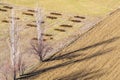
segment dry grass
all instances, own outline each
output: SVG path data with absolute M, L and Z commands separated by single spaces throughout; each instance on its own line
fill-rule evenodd
M 73 14 L 75 13 L 85 15 L 94 15 L 92 16 L 99 15 L 104 15 L 104 14 L 109 12 L 116 8 L 120 5 L 120 1 L 118 0 L 91 0 L 93 1 L 87 0 L 66 0 L 68 1 L 64 0 L 38 0 L 39 6 L 42 7 L 47 10 L 58 11 L 62 12 L 73 13 Z M 29 7 L 36 7 L 36 2 L 35 0 L 31 0 L 27 1 L 28 0 L 24 1 L 26 0 L 17 1 L 19 0 L 8 0 L 10 1 L 6 0 L 2 0 L 2 2 L 7 2 L 12 3 L 17 5 L 21 5 Z
M 84 35 L 79 38 L 75 43 L 71 44 L 71 45 L 60 52 L 61 53 L 60 57 L 59 55 L 48 62 L 45 62 L 40 65 L 36 70 L 34 73 L 28 75 L 35 75 L 32 77 L 28 79 L 31 80 L 41 80 L 39 79 L 46 80 L 80 80 L 90 80 L 88 79 L 95 80 L 119 80 L 120 78 L 120 70 L 119 72 L 120 67 L 119 60 L 120 62 L 119 56 L 120 58 L 120 53 L 119 55 L 120 49 L 120 26 L 119 28 L 120 22 L 119 23 L 120 15 L 120 10 L 117 10 L 116 12 L 98 24 L 91 30 Z
M 41 80 L 39 79 L 46 80 L 52 80 L 56 79 L 65 80 L 74 80 L 78 78 L 78 79 L 85 80 L 89 78 L 93 80 L 98 79 L 95 74 L 99 75 L 97 76 L 104 75 L 101 77 L 99 77 L 100 80 L 119 80 L 119 64 L 118 66 L 119 58 L 119 54 L 120 50 L 119 45 L 119 38 L 118 38 L 120 33 L 119 28 L 120 23 L 119 22 L 120 17 L 119 13 L 120 14 L 119 10 L 117 11 L 102 22 L 95 26 L 96 27 L 84 35 L 73 44 L 66 48 L 60 53 L 63 54 L 59 57 L 54 58 L 51 61 L 42 63 L 36 70 L 39 70 L 38 75 L 29 79 L 30 80 Z M 74 34 L 76 31 L 75 35 L 76 34 L 78 34 L 77 30 L 79 30 L 84 24 L 88 24 L 92 22 L 96 21 L 97 18 L 100 19 L 102 18 L 110 12 L 119 7 L 120 1 L 118 0 L 92 0 L 94 1 L 86 0 L 81 0 L 75 1 L 71 0 L 67 1 L 63 0 L 40 0 L 39 2 L 41 7 L 45 9 L 45 14 L 48 14 L 47 15 L 52 11 L 57 11 L 61 13 L 63 13 L 63 17 L 59 16 L 57 20 L 53 20 L 53 21 L 46 19 L 45 20 L 46 25 L 48 25 L 51 23 L 58 24 L 53 26 L 51 25 L 46 27 L 50 29 L 46 29 L 47 34 L 51 34 L 54 35 L 53 40 L 50 41 L 50 43 L 54 43 L 55 42 L 60 41 L 69 36 L 71 37 L 71 34 Z M 20 52 L 25 55 L 24 56 L 23 58 L 27 64 L 25 65 L 30 66 L 32 67 L 27 67 L 26 73 L 31 71 L 35 68 L 32 66 L 38 63 L 38 60 L 35 55 L 28 53 L 32 53 L 31 47 L 30 43 L 32 38 L 36 37 L 36 29 L 34 28 L 29 28 L 20 32 L 21 46 Z M 9 24 L 5 23 L 4 24 L 0 22 L 0 38 L 2 45 L 0 43 L 0 64 L 4 61 L 2 60 L 8 59 L 9 53 L 8 41 L 9 33 L 8 35 Z M 1 0 L 4 2 L 12 3 L 12 4 L 34 8 L 36 3 L 35 0 L 24 1 L 22 0 L 21 1 L 15 0 Z M 57 33 L 59 32 L 54 31 L 54 28 L 58 28 L 62 24 L 68 24 L 73 25 L 73 28 L 67 28 L 64 30 L 69 30 L 66 34 L 62 33 Z M 83 22 L 79 24 L 72 23 L 68 21 L 69 17 L 72 17 L 69 19 L 73 19 L 74 15 L 75 16 L 79 14 L 81 16 L 85 16 L 86 18 L 87 19 L 81 21 Z M 27 18 L 27 19 L 31 19 L 23 23 L 32 23 L 35 19 L 30 16 L 18 14 L 17 13 L 17 17 L 19 17 L 23 20 Z M 2 20 L 7 17 L 9 17 L 5 15 L 10 15 L 10 13 L 0 13 L 0 21 L 2 18 Z M 71 52 L 73 52 L 64 56 L 63 53 L 65 54 Z M 28 64 L 30 63 L 34 63 L 32 64 Z M 57 4 L 59 3 L 60 5 Z M 22 11 L 17 11 L 20 12 Z M 24 27 L 26 26 L 21 26 Z

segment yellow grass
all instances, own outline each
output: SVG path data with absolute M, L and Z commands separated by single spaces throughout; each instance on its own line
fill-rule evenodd
M 26 0 L 2 0 L 2 2 L 13 3 L 13 4 L 25 6 L 30 7 L 36 7 L 36 4 L 39 3 L 39 6 L 47 10 L 51 10 L 63 12 L 70 13 L 76 13 L 84 15 L 94 15 L 92 16 L 99 15 L 103 15 L 111 11 L 113 11 L 113 9 L 118 8 L 120 4 L 120 0 L 91 0 L 93 1 L 89 0 L 36 0 L 38 1 L 34 0 L 28 0 L 30 1 Z
M 66 59 L 67 57 L 67 56 L 59 60 L 55 60 L 50 62 L 44 63 L 38 68 L 39 72 L 41 71 L 37 76 L 30 78 L 30 80 L 41 80 L 39 79 L 46 80 L 74 80 L 78 79 L 83 80 L 89 79 L 94 80 L 119 80 L 120 78 L 120 73 L 119 68 L 120 70 L 120 63 L 119 65 L 120 59 L 119 60 L 120 53 L 119 55 L 120 49 L 120 26 L 119 28 L 120 22 L 119 23 L 120 15 L 120 10 L 118 10 L 112 15 L 107 18 L 100 23 L 95 26 L 95 28 L 88 32 L 77 40 L 77 41 L 68 47 L 66 48 L 61 52 L 59 53 L 66 54 L 69 52 L 73 52 L 70 54 L 75 55 L 79 55 L 75 57 L 70 59 Z M 46 69 L 46 67 L 49 67 L 49 69 L 45 71 L 42 72 L 42 68 L 43 69 Z M 60 65 L 61 63 L 62 65 L 62 66 Z M 55 66 L 58 65 L 60 66 Z
M 88 68 L 87 71 L 89 71 L 89 68 L 98 69 L 105 69 L 109 71 L 110 69 L 111 74 L 105 74 L 102 78 L 101 76 L 100 80 L 118 80 L 120 79 L 119 76 L 115 77 L 117 76 L 112 77 L 115 73 L 115 71 L 117 75 L 119 75 L 120 72 L 118 71 L 119 69 L 119 65 L 116 63 L 114 62 L 118 62 L 119 54 L 114 55 L 115 51 L 116 53 L 120 52 L 119 45 L 119 39 L 117 42 L 107 45 L 106 44 L 98 46 L 94 48 L 91 48 L 86 51 L 79 51 L 78 54 L 82 55 L 77 58 L 74 59 L 81 59 L 85 57 L 101 51 L 104 52 L 104 49 L 106 52 L 106 49 L 116 46 L 118 46 L 117 49 L 110 52 L 108 52 L 112 54 L 110 55 L 104 55 L 100 57 L 97 57 L 87 61 L 84 61 L 80 63 L 72 63 L 71 65 L 67 65 L 67 66 L 49 70 L 42 74 L 29 80 L 52 80 L 58 78 L 62 78 L 60 77 L 66 76 L 70 74 L 75 73 L 78 71 L 82 71 L 83 69 Z M 49 11 L 53 11 L 60 12 L 68 14 L 74 14 L 83 15 L 87 16 L 88 20 L 94 17 L 94 18 L 103 16 L 118 8 L 120 4 L 120 0 L 39 0 L 38 2 L 40 7 L 44 9 L 49 12 Z M 64 53 L 76 50 L 80 48 L 83 48 L 108 39 L 119 36 L 120 32 L 117 30 L 119 30 L 119 26 L 120 12 L 116 12 L 115 14 L 111 16 L 106 19 L 101 23 L 95 26 L 96 28 L 92 30 L 88 33 L 82 37 L 72 45 L 69 47 L 65 49 L 64 49 L 62 53 Z M 21 32 L 21 45 L 23 45 L 22 49 L 21 47 L 21 52 L 24 48 L 25 50 L 30 49 L 27 47 L 30 47 L 30 40 L 34 37 L 36 37 L 36 29 L 31 28 Z M 9 3 L 15 5 L 33 8 L 37 7 L 36 6 L 36 0 L 2 0 L 2 2 Z M 6 59 L 8 58 L 8 55 L 10 51 L 5 49 L 9 49 L 8 46 L 8 44 L 6 40 L 2 41 L 0 41 L 1 44 L 2 42 L 2 45 L 0 45 L 0 57 L 2 57 L 0 61 L 2 62 L 3 58 Z M 63 64 L 63 62 L 65 62 L 69 60 L 70 59 L 65 60 L 64 58 L 64 60 L 49 62 L 44 63 L 37 69 L 42 69 L 44 68 L 53 66 L 59 64 Z M 75 28 L 71 29 L 70 28 L 69 34 L 63 34 L 56 35 L 56 39 L 59 39 L 64 38 L 69 35 L 71 35 L 70 31 L 71 32 L 74 32 L 81 27 L 82 24 L 78 25 L 80 26 L 75 25 Z M 9 24 L 2 24 L 0 21 L 0 39 L 2 36 L 6 36 L 9 34 L 3 34 L 3 30 L 5 30 L 9 29 Z M 52 29 L 59 26 L 49 26 L 52 28 L 46 32 L 50 33 L 57 34 L 57 32 L 54 32 Z M 114 68 L 114 64 L 115 65 L 118 65 L 118 67 Z M 7 55 L 4 58 L 3 56 L 2 58 L 3 54 Z M 0 20 L 2 19 L 0 14 Z M 70 80 L 72 78 L 70 78 L 66 80 Z M 29 17 L 28 17 L 26 18 L 33 19 Z M 111 68 L 112 64 L 113 66 L 111 70 Z M 22 17 L 20 14 L 19 17 Z M 112 70 L 112 69 L 114 69 L 113 73 Z M 84 80 L 84 77 L 81 78 Z M 55 21 L 51 21 L 49 22 L 53 22 Z M 64 23 L 68 23 L 67 21 Z M 112 60 L 109 61 L 109 58 L 110 59 Z M 31 62 L 33 61 L 31 60 L 30 60 Z M 106 64 L 105 66 L 103 65 Z

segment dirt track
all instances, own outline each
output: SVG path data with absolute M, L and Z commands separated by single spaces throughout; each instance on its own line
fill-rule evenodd
M 57 57 L 52 60 L 49 62 L 45 62 L 42 64 L 41 65 L 34 74 L 29 74 L 32 76 L 35 74 L 36 75 L 35 77 L 30 77 L 32 78 L 28 80 L 120 80 L 120 20 L 120 10 L 118 10 L 115 12 L 107 18 L 100 23 L 98 24 L 91 30 L 84 35 L 79 38 L 76 42 L 72 44 L 68 47 L 64 49 L 61 53 L 60 57 Z

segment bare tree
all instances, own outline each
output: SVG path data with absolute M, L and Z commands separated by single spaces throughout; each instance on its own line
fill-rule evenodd
M 23 75 L 25 71 L 26 67 L 25 68 L 25 63 L 21 63 L 19 69 L 19 76 Z
M 38 55 L 40 59 L 40 61 L 43 61 L 43 54 L 42 56 L 43 52 L 44 46 L 42 38 L 44 37 L 42 35 L 43 31 L 42 33 L 43 29 L 41 26 L 42 18 L 41 11 L 38 7 L 36 10 L 35 19 L 36 17 L 37 30 L 37 34 L 38 38 L 37 36 L 38 40 L 38 49 L 36 50 Z
M 43 19 L 43 17 L 42 10 L 37 7 L 35 10 L 36 11 L 35 15 L 36 21 L 37 28 L 36 26 L 37 30 L 37 38 L 38 42 L 37 43 L 37 48 L 33 43 L 31 44 L 33 48 L 36 52 L 36 53 L 39 57 L 40 61 L 42 61 L 42 63 L 45 59 L 44 58 L 47 54 L 46 53 L 50 51 L 52 48 L 53 47 L 51 47 L 46 43 L 43 41 L 43 35 L 42 35 L 44 32 L 44 28 L 45 27 L 41 26 Z
M 18 34 L 18 30 L 16 29 L 18 29 L 16 24 L 15 23 L 15 19 L 14 18 L 15 14 L 15 10 L 13 9 L 12 8 L 11 14 L 12 18 L 11 21 L 10 34 L 10 39 L 11 47 L 10 45 L 11 49 L 10 47 L 11 53 L 11 57 L 10 55 L 11 59 L 11 64 L 13 71 L 13 76 L 14 80 L 16 79 L 16 72 L 18 68 L 18 63 L 19 65 L 18 61 L 19 63 L 19 56 L 20 54 L 18 44 L 19 37 Z

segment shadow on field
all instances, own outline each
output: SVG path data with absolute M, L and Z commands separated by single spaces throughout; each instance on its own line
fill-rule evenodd
M 78 63 L 84 61 L 89 60 L 96 57 L 104 55 L 108 53 L 109 53 L 115 49 L 115 47 L 110 47 L 112 48 L 108 48 L 104 50 L 100 50 L 94 53 L 91 53 L 91 55 L 86 56 L 80 59 L 72 59 L 71 60 L 64 62 L 63 63 L 52 66 L 38 70 L 33 72 L 22 75 L 18 78 L 16 80 L 26 79 L 31 77 L 35 77 L 39 76 L 39 75 L 49 71 L 63 67 L 71 64 Z M 80 56 L 80 55 L 75 54 L 74 56 L 73 54 L 74 52 L 81 51 L 96 47 L 104 44 L 108 44 L 113 42 L 117 40 L 118 39 L 120 38 L 118 37 L 114 37 L 114 38 L 104 41 L 94 44 L 90 46 L 84 47 L 86 48 L 81 48 L 81 49 L 70 52 L 60 56 L 55 57 L 52 59 L 50 59 L 50 61 L 54 60 L 58 60 L 66 58 L 69 58 L 70 56 L 70 54 L 72 58 L 74 58 Z M 84 76 L 90 74 L 92 74 L 97 71 L 93 71 L 95 72 L 87 72 L 84 74 L 81 73 L 81 75 L 83 76 L 76 76 L 75 78 Z M 59 79 L 62 80 L 66 80 L 64 79 Z M 95 75 L 91 76 L 91 77 L 95 77 L 93 76 Z M 80 74 L 80 73 L 76 73 L 79 74 Z M 70 74 L 73 75 L 75 74 Z M 72 80 L 72 78 L 70 79 Z M 85 80 L 87 80 L 86 78 Z
M 105 71 L 98 69 L 100 70 L 93 70 L 93 71 L 91 69 L 87 70 L 77 71 L 70 74 L 69 75 L 58 78 L 52 80 L 93 80 L 98 79 L 105 74 Z M 94 68 L 93 67 L 93 69 L 94 69 Z
M 49 59 L 45 61 L 48 61 L 58 60 L 65 59 L 69 59 L 74 58 L 83 54 L 72 54 L 79 51 L 84 51 L 89 49 L 94 48 L 101 45 L 106 44 L 112 43 L 113 42 L 120 38 L 120 37 L 115 37 L 113 38 L 112 38 L 108 40 L 103 41 L 89 46 L 82 48 L 79 49 L 74 51 L 70 52 L 60 55 L 57 56 Z

